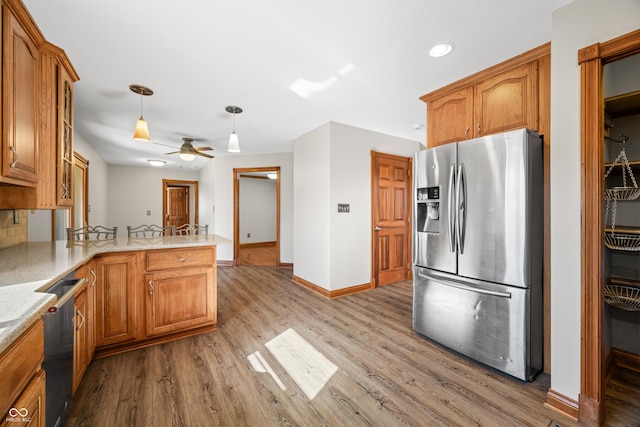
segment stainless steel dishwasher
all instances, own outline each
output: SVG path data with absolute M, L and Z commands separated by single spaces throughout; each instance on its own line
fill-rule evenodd
M 85 278 L 75 279 L 75 272 L 72 272 L 43 292 L 57 295 L 57 302 L 43 315 L 44 327 L 44 361 L 42 366 L 46 373 L 46 427 L 59 427 L 65 424 L 71 407 L 73 376 L 74 329 L 74 295 L 86 280 Z

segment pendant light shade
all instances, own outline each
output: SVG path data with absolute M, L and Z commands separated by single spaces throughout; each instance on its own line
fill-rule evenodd
M 239 140 L 237 135 L 235 131 L 235 115 L 242 113 L 243 110 L 239 107 L 230 105 L 225 108 L 225 110 L 233 115 L 233 130 L 230 136 L 228 146 L 228 152 L 236 153 L 240 152 Z
M 230 135 L 228 147 L 228 152 L 232 152 L 235 153 L 240 152 L 239 141 L 237 134 L 236 135 L 235 131 Z
M 142 116 L 137 121 L 134 133 L 133 139 L 137 141 L 150 141 L 150 137 L 147 123 Z
M 149 88 L 141 85 L 130 85 L 129 87 L 131 91 L 137 94 L 141 95 L 141 108 L 140 117 L 137 122 L 134 133 L 133 139 L 137 141 L 144 141 L 149 142 L 151 139 L 149 132 L 147 123 L 143 117 L 143 96 L 149 96 L 153 95 L 153 91 Z

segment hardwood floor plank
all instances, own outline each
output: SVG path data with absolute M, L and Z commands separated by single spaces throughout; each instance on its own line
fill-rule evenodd
M 292 271 L 268 267 L 241 266 L 218 268 L 218 330 L 208 333 L 92 361 L 75 396 L 69 426 L 320 426 L 531 426 L 547 427 L 553 419 L 564 427 L 575 427 L 579 424 L 543 405 L 550 378 L 542 374 L 534 383 L 523 383 L 471 361 L 421 337 L 411 329 L 412 289 L 410 282 L 390 285 L 367 292 L 330 300 L 291 283 Z M 311 401 L 264 344 L 290 328 L 339 368 Z M 256 371 L 247 358 L 258 351 L 287 389 L 283 391 L 269 373 Z M 633 382 L 626 383 L 614 373 L 612 398 L 621 400 L 631 393 Z M 606 425 L 629 425 L 630 416 L 611 413 Z

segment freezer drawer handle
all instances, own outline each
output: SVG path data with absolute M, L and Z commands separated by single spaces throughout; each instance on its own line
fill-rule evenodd
M 493 291 L 474 287 L 446 280 L 439 278 L 435 279 L 431 277 L 425 275 L 421 273 L 417 274 L 422 278 L 428 280 L 433 280 L 444 285 L 472 292 L 490 295 L 494 296 L 507 298 L 511 298 L 511 293 L 507 292 Z

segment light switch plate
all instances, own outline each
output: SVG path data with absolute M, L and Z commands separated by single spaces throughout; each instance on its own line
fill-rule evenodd
M 350 211 L 350 204 L 346 204 L 340 203 L 338 205 L 337 211 L 340 213 L 349 213 Z

